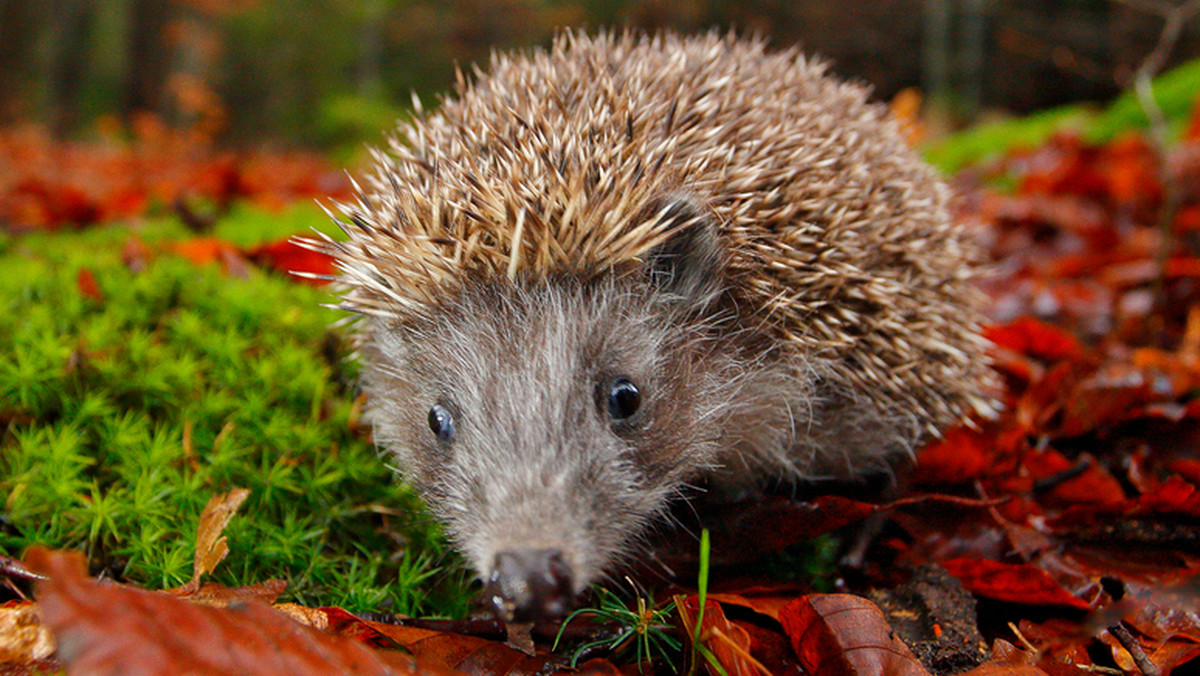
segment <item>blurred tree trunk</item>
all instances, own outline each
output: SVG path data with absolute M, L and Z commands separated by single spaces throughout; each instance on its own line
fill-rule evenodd
M 928 95 L 940 105 L 949 105 L 968 117 L 975 115 L 980 108 L 985 76 L 985 57 L 987 50 L 988 0 L 927 0 L 924 4 L 924 31 L 922 52 L 923 86 Z
M 986 47 L 987 0 L 964 0 L 961 54 L 961 81 L 965 112 L 971 119 L 978 114 L 981 107 L 984 76 L 984 62 Z
M 386 18 L 387 5 L 384 0 L 365 0 L 364 4 L 361 34 L 361 49 L 357 80 L 359 96 L 367 97 L 381 95 L 382 85 L 383 24 Z
M 48 16 L 53 17 L 47 24 L 47 78 L 50 129 L 56 136 L 64 136 L 74 130 L 79 121 L 82 104 L 83 82 L 87 65 L 90 42 L 89 29 L 93 22 L 95 6 L 90 0 L 47 0 L 43 6 Z
M 10 123 L 29 113 L 32 102 L 25 99 L 30 96 L 30 63 L 33 52 L 33 39 L 39 27 L 33 3 L 22 0 L 0 0 L 0 124 Z
M 177 16 L 179 6 L 172 0 L 133 0 L 129 18 L 128 68 L 125 75 L 119 113 L 127 124 L 138 112 L 161 112 L 163 94 L 172 61 L 172 51 L 166 39 L 166 29 Z
M 950 78 L 951 9 L 950 4 L 951 0 L 927 0 L 924 4 L 924 28 L 922 56 L 923 66 L 923 88 L 928 96 L 943 105 L 952 90 Z

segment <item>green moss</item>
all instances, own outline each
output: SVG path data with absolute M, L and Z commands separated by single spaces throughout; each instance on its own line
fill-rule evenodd
M 1100 111 L 1079 105 L 1064 106 L 1023 117 L 979 124 L 932 145 L 924 151 L 926 159 L 947 174 L 952 174 L 968 165 L 989 160 L 1012 150 L 1040 146 L 1058 131 L 1073 130 L 1082 134 L 1087 141 L 1097 144 L 1106 143 L 1121 133 L 1133 129 L 1146 129 L 1149 121 L 1134 92 L 1130 89 Z M 1200 90 L 1200 59 L 1184 64 L 1156 78 L 1153 87 L 1156 100 L 1168 119 L 1174 133 L 1178 133 L 1197 102 L 1197 94 Z
M 948 175 L 955 173 L 968 165 L 990 160 L 1012 150 L 1023 148 L 1034 148 L 1044 143 L 1056 132 L 1071 128 L 1084 129 L 1091 114 L 1082 106 L 1066 106 L 1045 111 L 1021 118 L 1012 118 L 979 124 L 952 136 L 926 149 L 924 153 L 925 159 Z
M 255 269 L 243 280 L 166 253 L 165 242 L 189 237 L 177 222 L 164 220 L 141 225 L 7 238 L 0 245 L 0 425 L 0 553 L 19 557 L 32 543 L 86 551 L 94 567 L 116 567 L 132 582 L 153 587 L 178 585 L 190 577 L 196 524 L 210 496 L 242 486 L 253 492 L 226 531 L 231 552 L 214 577 L 224 584 L 250 584 L 278 576 L 290 580 L 289 598 L 309 605 L 336 604 L 352 609 L 432 614 L 463 613 L 468 596 L 462 568 L 445 549 L 414 494 L 394 477 L 363 437 L 350 428 L 355 393 L 337 383 L 353 382 L 352 364 L 323 357 L 322 345 L 334 314 L 321 306 L 328 293 Z M 216 236 L 250 246 L 327 223 L 315 206 L 305 205 L 277 214 L 240 206 L 217 228 Z M 122 247 L 134 236 L 160 250 L 140 272 L 122 262 Z M 82 294 L 77 278 L 84 268 L 94 275 L 102 300 Z
M 1177 134 L 1200 97 L 1200 59 L 1184 64 L 1154 79 L 1153 90 L 1155 99 Z M 1105 143 L 1126 130 L 1136 128 L 1146 128 L 1149 123 L 1145 112 L 1134 91 L 1130 88 L 1119 97 L 1088 127 L 1086 136 L 1092 143 Z

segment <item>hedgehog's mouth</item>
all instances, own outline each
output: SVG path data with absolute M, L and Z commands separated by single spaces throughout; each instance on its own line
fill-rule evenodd
M 524 549 L 501 551 L 495 555 L 484 592 L 498 618 L 506 623 L 535 621 L 563 617 L 572 606 L 574 599 L 573 583 L 575 574 L 560 549 Z

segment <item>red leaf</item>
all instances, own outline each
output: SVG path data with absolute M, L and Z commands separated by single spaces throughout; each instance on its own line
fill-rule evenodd
M 907 646 L 894 633 L 879 608 L 868 599 L 848 594 L 816 594 L 797 599 L 783 608 L 780 613 L 780 620 L 802 665 L 808 673 L 825 676 L 890 675 L 928 676 L 929 672 L 920 664 Z
M 167 595 L 114 584 L 104 584 L 85 577 L 83 557 L 75 553 L 57 553 L 35 548 L 26 556 L 30 568 L 50 578 L 37 586 L 42 618 L 58 640 L 59 654 L 69 673 L 127 673 L 150 674 L 213 673 L 304 675 L 338 673 L 375 674 L 442 674 L 446 671 L 419 665 L 413 658 L 396 652 L 378 652 L 348 638 L 329 635 L 301 625 L 261 603 L 248 602 L 229 610 L 193 604 Z
M 721 591 L 710 592 L 707 598 L 722 604 L 743 607 L 778 621 L 781 608 L 804 593 L 811 590 L 811 586 L 803 586 L 792 583 L 778 583 L 749 580 L 746 585 L 723 586 Z
M 238 278 L 245 278 L 248 274 L 248 264 L 237 247 L 226 241 L 213 238 L 198 238 L 177 243 L 173 246 L 175 253 L 199 265 L 203 265 L 218 261 L 228 274 Z
M 302 282 L 319 286 L 324 285 L 328 281 L 301 275 L 331 275 L 335 273 L 334 259 L 329 255 L 306 248 L 294 237 L 260 246 L 248 252 L 249 258 L 261 265 L 280 272 L 289 273 L 303 273 L 294 277 Z
M 918 453 L 917 465 L 912 474 L 912 480 L 917 483 L 932 484 L 951 484 L 968 482 L 984 474 L 990 467 L 989 443 L 995 440 L 984 436 L 981 431 L 959 426 L 946 432 L 941 440 L 927 446 Z
M 751 656 L 751 637 L 745 629 L 730 622 L 725 615 L 720 604 L 714 601 L 706 600 L 703 620 L 699 637 L 700 643 L 708 649 L 726 673 L 732 676 L 760 676 L 767 673 L 765 668 Z M 691 637 L 695 636 L 695 629 L 699 608 L 699 599 L 695 595 L 684 598 L 677 597 L 677 607 L 687 636 Z M 715 676 L 719 673 L 712 664 L 704 662 L 707 671 Z
M 1169 470 L 1178 474 L 1192 484 L 1200 485 L 1200 459 L 1192 458 L 1180 458 L 1172 461 L 1167 464 Z
M 1193 142 L 1200 141 L 1200 94 L 1198 94 L 1193 104 L 1186 128 L 1183 135 L 1183 140 Z
M 1119 205 L 1127 205 L 1142 202 L 1154 202 L 1160 199 L 1162 189 L 1159 180 L 1155 152 L 1145 138 L 1136 132 L 1130 132 L 1122 135 L 1103 147 L 1100 160 L 1097 164 L 1106 181 L 1106 192 L 1109 199 Z
M 552 654 L 543 652 L 535 655 L 528 655 L 503 643 L 467 635 L 443 632 L 430 629 L 374 622 L 359 621 L 365 628 L 384 636 L 406 649 L 423 663 L 458 672 L 496 674 L 514 676 L 546 673 L 548 666 L 559 659 Z
M 1137 512 L 1144 514 L 1162 514 L 1188 516 L 1200 518 L 1200 492 L 1195 485 L 1188 482 L 1179 476 L 1172 476 L 1158 486 L 1156 490 L 1141 496 L 1137 503 Z
M 104 297 L 93 274 L 89 268 L 81 268 L 77 276 L 77 286 L 80 292 L 84 297 L 89 298 L 98 302 L 103 302 Z
M 175 253 L 187 259 L 193 263 L 199 265 L 222 261 L 229 252 L 237 252 L 237 247 L 226 241 L 213 238 L 197 238 L 177 243 L 173 246 Z
M 1017 352 L 1027 354 L 1047 362 L 1079 359 L 1083 353 L 1083 348 L 1075 337 L 1058 328 L 1029 317 L 1023 317 L 1007 324 L 987 327 L 983 335 L 992 342 Z
M 1021 604 L 1066 606 L 1083 610 L 1091 610 L 1090 604 L 1066 591 L 1045 571 L 1031 564 L 1011 564 L 982 559 L 958 558 L 940 563 L 950 574 L 959 579 L 968 590 L 982 597 Z

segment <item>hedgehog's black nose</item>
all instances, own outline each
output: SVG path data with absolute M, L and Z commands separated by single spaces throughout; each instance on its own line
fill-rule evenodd
M 537 550 L 512 550 L 499 552 L 495 556 L 488 586 L 484 593 L 489 593 L 496 615 L 506 622 L 516 621 L 520 622 L 559 617 L 565 614 L 570 607 L 572 596 L 572 571 L 560 549 L 541 549 Z

